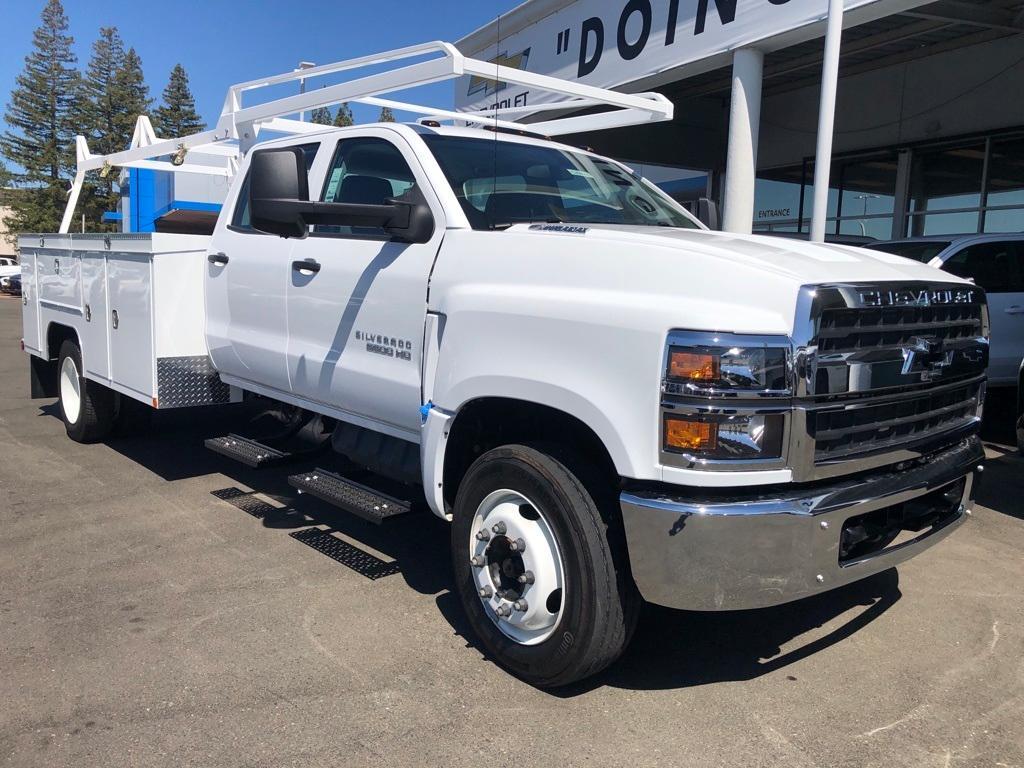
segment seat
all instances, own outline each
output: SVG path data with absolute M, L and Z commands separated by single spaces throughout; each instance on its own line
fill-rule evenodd
M 343 203 L 381 205 L 385 204 L 386 199 L 393 196 L 393 189 L 391 184 L 388 180 L 376 177 L 360 175 L 350 175 L 344 177 L 336 195 L 335 202 Z

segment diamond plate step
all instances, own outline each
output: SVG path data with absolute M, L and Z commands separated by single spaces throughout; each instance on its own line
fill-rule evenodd
M 292 458 L 292 454 L 278 450 L 250 439 L 234 434 L 230 434 L 226 436 L 207 439 L 204 443 L 205 447 L 213 451 L 238 461 L 252 468 L 260 468 L 282 463 Z
M 409 502 L 392 497 L 323 469 L 320 468 L 290 476 L 287 481 L 301 493 L 307 493 L 378 525 L 386 520 L 411 511 Z

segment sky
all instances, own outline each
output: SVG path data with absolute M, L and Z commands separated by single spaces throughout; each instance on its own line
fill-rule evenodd
M 175 0 L 171 3 L 148 3 L 137 0 L 63 0 L 81 69 L 85 68 L 100 26 L 117 26 L 127 46 L 134 46 L 141 57 L 150 93 L 157 103 L 174 63 L 181 63 L 187 71 L 199 112 L 209 125 L 215 123 L 229 84 L 294 69 L 301 60 L 322 64 L 437 39 L 452 42 L 519 4 L 520 0 L 308 0 L 288 2 L 264 0 Z M 45 0 L 0 0 L 0 105 L 6 106 L 31 44 Z M 429 98 L 431 106 L 452 106 L 454 84 L 450 81 L 416 91 L 416 99 Z M 377 109 L 355 105 L 357 123 L 376 120 Z

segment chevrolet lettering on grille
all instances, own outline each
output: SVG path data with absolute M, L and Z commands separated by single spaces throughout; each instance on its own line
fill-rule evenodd
M 953 287 L 951 288 L 931 289 L 925 288 L 863 289 L 858 291 L 862 307 L 912 306 L 923 307 L 938 305 L 961 304 L 973 304 L 976 299 L 974 289 Z

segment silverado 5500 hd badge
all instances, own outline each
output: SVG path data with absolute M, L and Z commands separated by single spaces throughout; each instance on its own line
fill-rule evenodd
M 588 227 L 576 225 L 560 224 L 530 224 L 529 229 L 533 231 L 556 232 L 574 234 L 584 234 L 588 231 Z
M 366 342 L 366 350 L 369 352 L 408 361 L 412 360 L 411 352 L 412 344 L 411 340 L 402 339 L 381 334 L 370 333 L 356 330 L 355 335 L 356 340 Z

